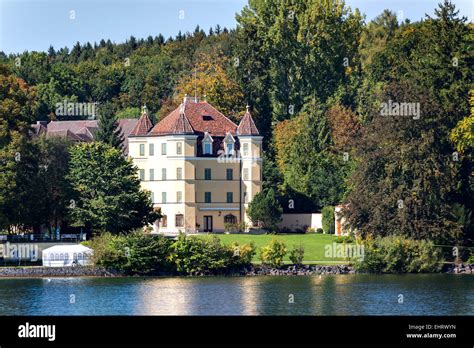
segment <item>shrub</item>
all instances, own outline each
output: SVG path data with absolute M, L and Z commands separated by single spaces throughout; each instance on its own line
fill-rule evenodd
M 304 246 L 302 245 L 297 246 L 295 245 L 293 249 L 290 252 L 289 258 L 292 263 L 296 265 L 301 265 L 304 257 Z
M 281 220 L 282 209 L 278 201 L 277 195 L 273 189 L 267 189 L 269 190 L 262 191 L 256 194 L 249 205 L 247 213 L 253 223 L 257 223 L 265 229 L 272 231 L 276 231 L 278 229 L 277 225 Z
M 380 273 L 419 273 L 436 272 L 441 269 L 443 259 L 439 250 L 434 246 L 433 242 L 425 240 L 415 240 L 400 236 L 390 236 L 386 237 L 378 237 L 374 240 L 368 240 L 364 241 L 364 256 L 363 260 L 356 261 L 355 266 L 357 270 L 362 271 Z
M 226 256 L 226 250 L 222 248 L 219 239 L 215 236 L 210 239 L 204 239 L 193 237 L 189 237 L 184 234 L 179 234 L 178 239 L 172 244 L 172 254 L 171 259 L 176 266 L 177 271 L 181 273 L 192 274 L 207 270 L 214 270 L 225 267 L 225 259 L 230 259 L 232 255 L 230 250 L 227 250 L 228 254 Z
M 219 273 L 227 269 L 233 269 L 242 267 L 251 263 L 251 261 L 257 249 L 253 243 L 240 245 L 236 242 L 231 245 L 223 245 L 218 237 L 214 236 L 211 238 L 204 239 L 195 237 L 190 237 L 180 233 L 177 241 L 172 244 L 172 260 L 176 266 L 176 270 L 181 273 L 188 274 L 193 274 L 203 272 Z
M 147 234 L 141 230 L 137 230 L 127 235 L 113 235 L 109 233 L 104 233 L 99 236 L 94 237 L 89 243 L 90 247 L 94 250 L 92 260 L 95 265 L 109 267 L 126 273 L 143 274 L 151 274 L 160 271 L 168 271 L 173 268 L 169 261 L 171 241 L 162 236 Z
M 321 234 L 323 234 L 323 229 L 321 228 L 317 228 L 316 231 L 316 233 Z
M 245 222 L 241 222 L 243 223 L 226 223 L 224 224 L 224 228 L 225 232 L 234 233 L 239 233 L 245 231 L 246 227 L 247 227 Z
M 260 249 L 260 258 L 263 264 L 264 264 L 276 267 L 280 267 L 283 263 L 283 259 L 287 252 L 287 249 L 285 245 L 281 240 L 273 239 L 270 244 Z
M 316 233 L 316 229 L 312 227 L 308 227 L 306 231 L 306 234 L 312 234 Z
M 351 236 L 338 236 L 335 241 L 337 243 L 352 243 L 354 240 L 355 239 Z
M 241 245 L 237 242 L 234 242 L 230 247 L 232 248 L 233 252 L 232 262 L 232 266 L 238 267 L 242 266 L 246 266 L 251 264 L 252 259 L 256 253 L 256 247 L 253 242 L 246 244 Z
M 325 233 L 329 234 L 333 234 L 335 233 L 334 226 L 334 221 L 335 217 L 334 212 L 334 206 L 324 206 L 322 210 L 322 226 Z
M 129 274 L 156 274 L 160 272 L 177 272 L 183 274 L 194 274 L 203 272 L 218 273 L 228 269 L 236 269 L 249 265 L 257 250 L 253 243 L 240 245 L 236 243 L 224 246 L 216 236 L 205 239 L 180 234 L 176 241 L 157 235 L 151 235 L 139 230 L 127 235 L 114 235 L 106 233 L 96 237 L 87 243 L 94 251 L 92 259 L 95 265 L 111 268 Z

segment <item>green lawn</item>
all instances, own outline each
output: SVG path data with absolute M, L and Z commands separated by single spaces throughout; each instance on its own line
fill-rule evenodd
M 347 263 L 344 259 L 338 258 L 329 258 L 325 257 L 325 246 L 329 244 L 330 246 L 338 238 L 334 235 L 316 234 L 266 235 L 225 234 L 213 234 L 216 236 L 225 244 L 229 244 L 236 241 L 240 243 L 249 243 L 253 241 L 258 249 L 253 261 L 257 263 L 259 262 L 259 248 L 268 244 L 274 238 L 284 241 L 288 249 L 291 250 L 293 246 L 303 244 L 305 249 L 304 259 L 303 263 L 314 264 L 314 263 L 323 264 Z M 203 235 L 198 238 L 208 238 L 213 235 Z M 288 253 L 284 260 L 289 262 Z

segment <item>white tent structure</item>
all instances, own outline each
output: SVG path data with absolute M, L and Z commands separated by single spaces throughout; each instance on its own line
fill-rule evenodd
M 79 244 L 75 245 L 55 245 L 42 251 L 42 258 L 43 266 L 54 267 L 74 266 L 79 265 L 91 265 L 91 258 L 93 250 L 89 248 Z

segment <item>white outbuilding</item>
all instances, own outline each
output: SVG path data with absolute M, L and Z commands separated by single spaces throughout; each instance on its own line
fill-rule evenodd
M 54 267 L 74 266 L 79 265 L 85 266 L 91 264 L 92 249 L 79 244 L 73 245 L 55 245 L 42 251 L 42 258 L 43 266 Z

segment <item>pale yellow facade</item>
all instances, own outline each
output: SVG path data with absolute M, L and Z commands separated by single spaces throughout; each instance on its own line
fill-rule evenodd
M 170 135 L 156 136 L 129 137 L 129 155 L 138 168 L 142 187 L 150 192 L 155 207 L 159 207 L 165 218 L 153 223 L 153 232 L 171 234 L 205 232 L 225 232 L 224 223 L 245 221 L 249 227 L 251 223 L 246 214 L 247 205 L 262 188 L 262 136 L 239 136 L 240 146 L 240 153 L 235 156 L 207 157 L 197 156 L 197 135 Z

